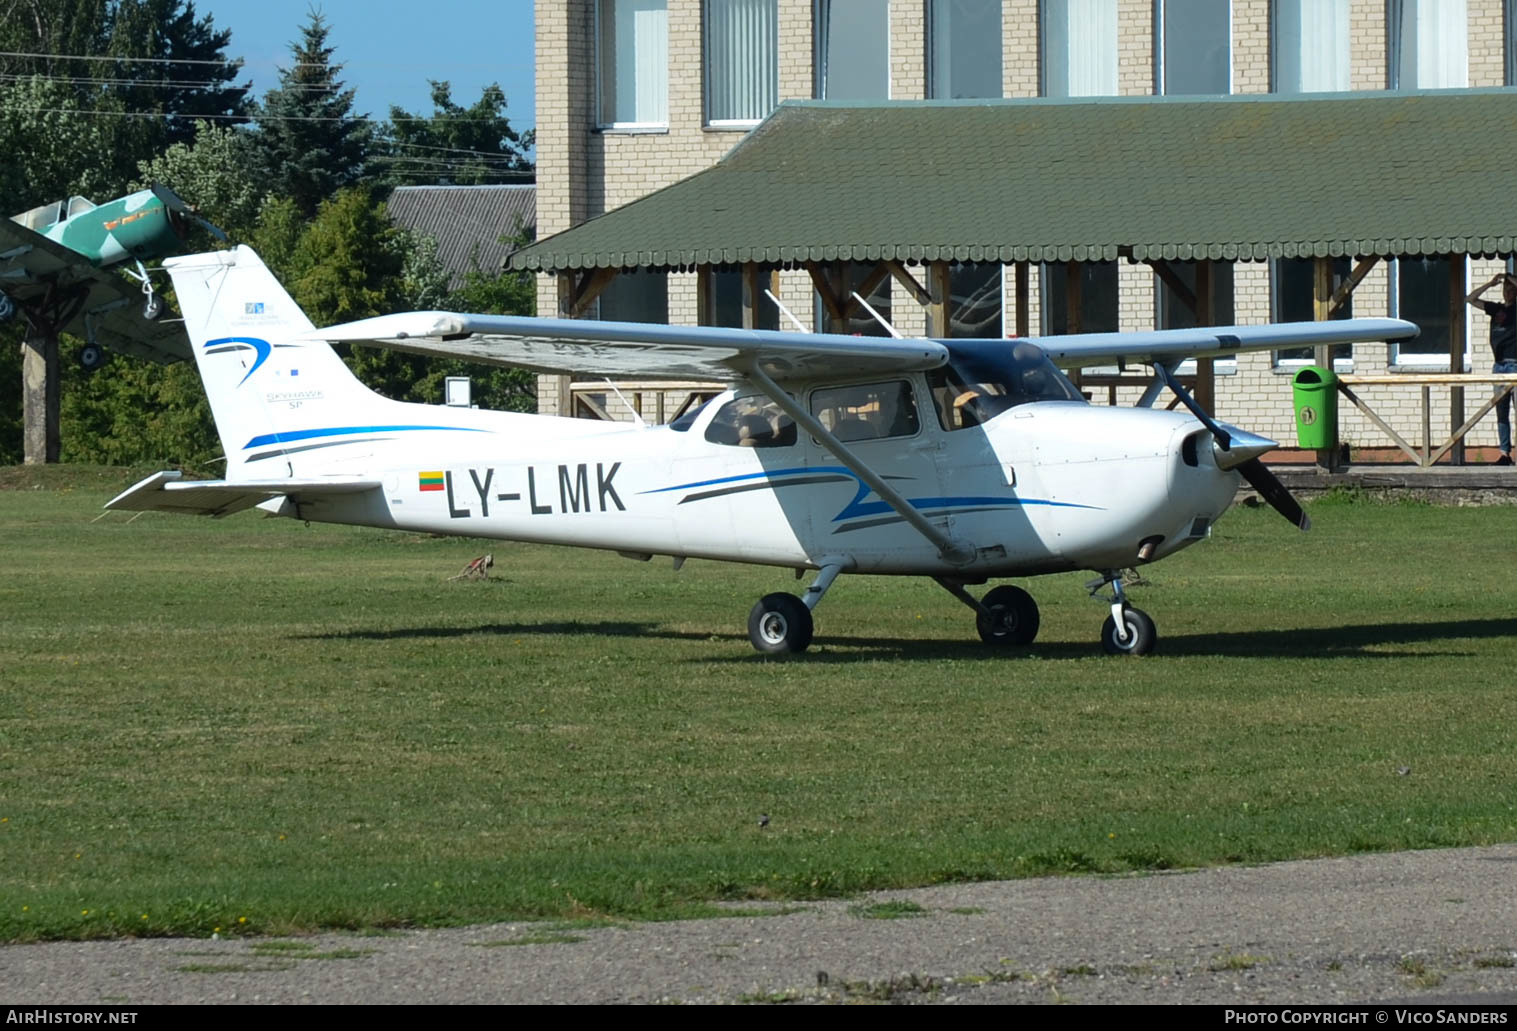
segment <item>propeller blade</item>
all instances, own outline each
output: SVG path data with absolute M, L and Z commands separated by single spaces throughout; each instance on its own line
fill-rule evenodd
M 1303 531 L 1310 530 L 1310 520 L 1300 504 L 1278 478 L 1264 466 L 1260 459 L 1254 458 L 1237 466 L 1237 470 L 1275 510 Z
M 222 242 L 229 242 L 229 238 L 225 232 L 199 215 L 196 208 L 185 201 L 170 189 L 157 183 L 153 183 L 149 187 L 153 193 L 165 206 L 168 210 L 188 220 L 196 223 Z

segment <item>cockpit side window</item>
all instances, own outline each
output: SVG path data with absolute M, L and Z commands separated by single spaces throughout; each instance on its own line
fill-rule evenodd
M 1012 407 L 1038 401 L 1084 401 L 1083 397 L 1040 348 L 1028 341 L 979 343 L 955 343 L 944 341 L 950 352 L 950 363 L 925 374 L 940 424 L 946 430 L 952 431 L 980 425 Z
M 771 399 L 756 397 L 741 397 L 729 402 L 716 412 L 706 429 L 705 438 L 708 442 L 729 446 L 761 448 L 787 447 L 796 444 L 797 434 L 794 422 Z
M 844 442 L 916 435 L 921 425 L 911 385 L 906 381 L 885 382 L 814 390 L 811 396 L 811 411 L 839 440 Z

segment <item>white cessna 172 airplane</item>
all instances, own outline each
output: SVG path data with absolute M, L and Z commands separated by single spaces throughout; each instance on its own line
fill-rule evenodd
M 1258 459 L 1275 442 L 1213 421 L 1173 379 L 1182 359 L 1257 349 L 1413 337 L 1417 327 L 1393 318 L 1059 337 L 1029 341 L 901 339 L 428 312 L 397 314 L 321 329 L 314 327 L 252 250 L 240 248 L 166 260 L 228 462 L 225 480 L 185 481 L 172 471 L 149 476 L 108 503 L 107 508 L 224 515 L 252 507 L 297 519 L 608 549 L 634 559 L 698 557 L 818 571 L 803 595 L 768 593 L 752 608 L 747 625 L 753 645 L 763 653 L 801 652 L 812 642 L 814 608 L 841 573 L 930 576 L 976 613 L 979 635 L 991 646 L 1027 645 L 1039 630 L 1038 608 L 1026 590 L 1003 584 L 976 598 L 965 589 L 988 580 L 1084 569 L 1098 573 L 1091 594 L 1112 587 L 1102 642 L 1109 653 L 1148 653 L 1156 642 L 1154 624 L 1123 593 L 1122 570 L 1161 559 L 1207 536 L 1245 478 L 1280 512 L 1303 529 L 1309 524 L 1299 505 Z M 329 345 L 342 340 L 544 371 L 725 381 L 726 392 L 667 426 L 624 424 L 396 402 L 360 385 Z M 1059 369 L 1117 363 L 1118 358 L 1153 366 L 1156 380 L 1138 408 L 1092 407 Z M 1148 408 L 1166 384 L 1191 412 Z

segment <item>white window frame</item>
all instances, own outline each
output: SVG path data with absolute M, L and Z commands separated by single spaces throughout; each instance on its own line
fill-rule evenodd
M 1406 352 L 1400 343 L 1392 343 L 1389 347 L 1389 365 L 1393 370 L 1447 372 L 1449 363 L 1447 352 Z M 1400 263 L 1398 259 L 1393 258 L 1388 261 L 1388 297 L 1389 317 L 1400 318 L 1400 284 L 1399 279 Z M 1464 320 L 1464 349 L 1462 369 L 1455 371 L 1470 372 L 1472 367 L 1471 307 L 1466 303 L 1461 305 L 1462 316 Z M 1467 256 L 1463 259 L 1464 271 L 1464 282 L 1468 283 L 1469 260 Z
M 662 119 L 623 121 L 605 119 L 607 94 L 606 72 L 607 64 L 604 48 L 605 33 L 603 24 L 606 9 L 613 9 L 626 0 L 594 0 L 594 28 L 596 83 L 596 128 L 602 131 L 617 132 L 665 132 L 668 128 L 668 95 L 669 73 L 668 30 L 668 0 L 662 0 L 665 19 L 663 45 L 661 54 L 662 66 L 657 73 L 662 78 L 663 108 Z M 634 81 L 642 81 L 642 70 L 634 66 Z M 616 70 L 621 65 L 613 63 L 611 67 Z
M 1153 42 L 1154 92 L 1158 95 L 1171 95 L 1168 90 L 1165 56 L 1166 44 L 1164 25 L 1167 0 L 1154 0 L 1153 13 Z M 1178 94 L 1182 96 L 1210 96 L 1233 95 L 1236 82 L 1236 66 L 1233 43 L 1234 13 L 1231 0 L 1213 0 L 1213 2 L 1226 2 L 1228 11 L 1227 39 L 1228 43 L 1228 80 L 1226 92 L 1215 94 Z
M 771 23 L 773 35 L 769 42 L 770 66 L 762 71 L 771 81 L 764 85 L 772 85 L 772 95 L 768 108 L 760 116 L 748 118 L 718 118 L 710 116 L 713 107 L 712 72 L 716 64 L 711 43 L 711 29 L 714 20 L 711 9 L 713 4 L 723 0 L 702 0 L 703 110 L 705 114 L 704 127 L 714 129 L 748 129 L 758 124 L 773 111 L 779 100 L 779 27 L 779 0 L 765 0 L 772 10 Z

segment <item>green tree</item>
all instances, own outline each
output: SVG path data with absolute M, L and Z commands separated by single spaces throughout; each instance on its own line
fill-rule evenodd
M 266 176 L 262 167 L 263 152 L 247 132 L 202 121 L 192 143 L 174 143 L 160 155 L 138 163 L 139 177 L 132 188 L 142 188 L 154 182 L 165 184 L 186 200 L 198 206 L 201 215 L 224 231 L 233 240 L 246 240 L 258 225 L 261 211 L 267 198 Z M 209 246 L 208 240 L 200 240 L 200 246 Z
M 434 113 L 429 117 L 416 116 L 398 106 L 390 108 L 390 134 L 385 146 L 386 180 L 398 185 L 419 182 L 448 185 L 472 185 L 531 180 L 534 167 L 529 155 L 534 136 L 531 131 L 518 135 L 505 115 L 506 97 L 497 83 L 484 87 L 480 99 L 467 109 L 452 102 L 450 83 L 432 80 L 430 84 Z
M 346 89 L 338 77 L 343 66 L 332 62 L 335 49 L 327 43 L 329 29 L 322 15 L 313 11 L 299 41 L 291 44 L 292 65 L 280 71 L 280 85 L 267 93 L 257 112 L 258 139 L 265 152 L 271 191 L 294 200 L 298 210 L 308 216 L 314 214 L 323 200 L 364 178 L 375 135 L 365 117 L 353 114 L 354 90 Z

